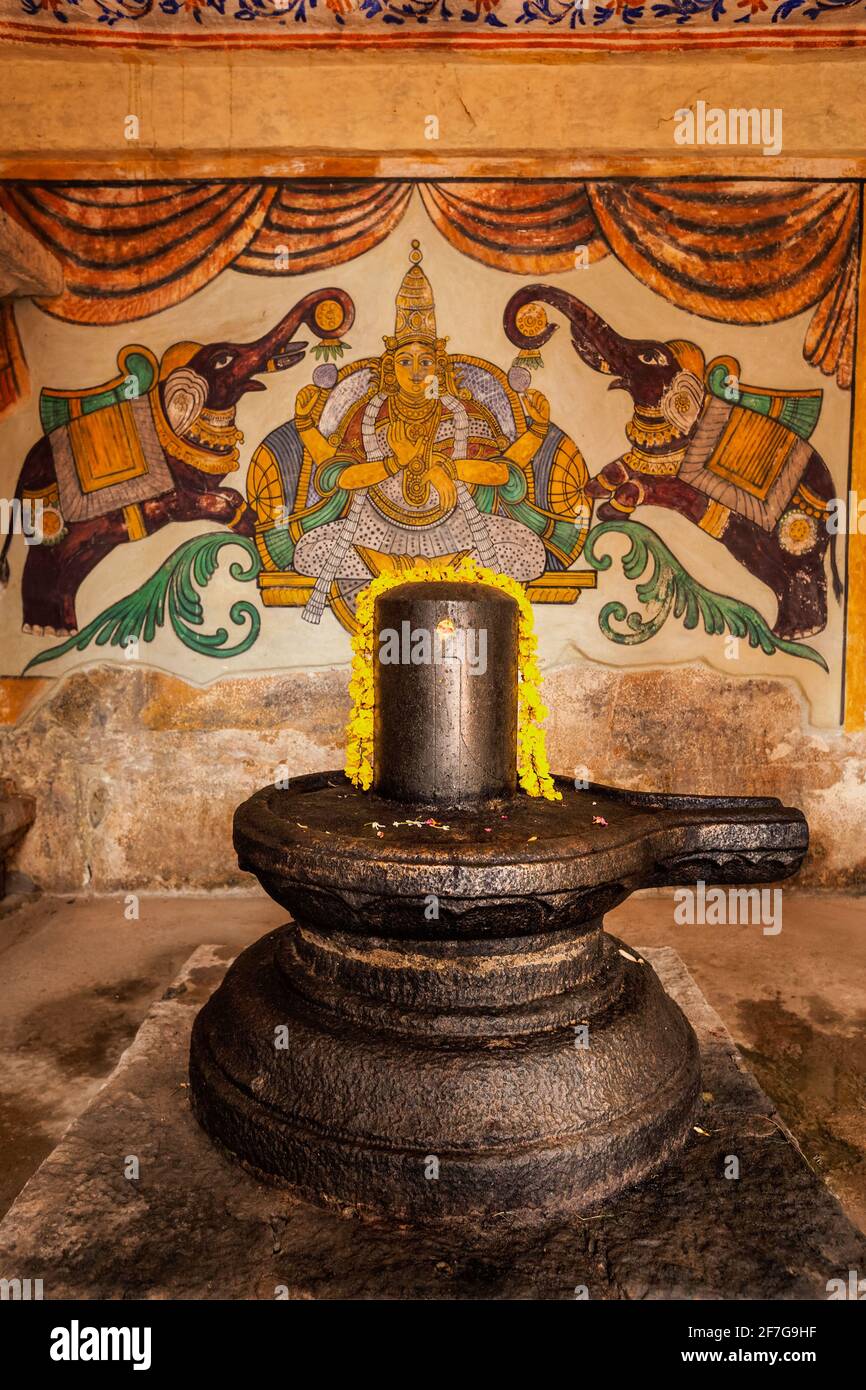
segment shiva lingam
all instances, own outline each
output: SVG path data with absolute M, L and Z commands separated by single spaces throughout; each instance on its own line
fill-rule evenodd
M 362 791 L 341 771 L 310 775 L 259 790 L 235 812 L 234 840 L 240 863 L 294 919 L 245 950 L 196 1019 L 191 1044 L 190 1091 L 194 1113 L 213 1140 L 260 1176 L 281 1180 L 303 1198 L 416 1222 L 508 1212 L 529 1216 L 588 1207 L 661 1168 L 687 1140 L 701 1083 L 696 1034 L 647 961 L 603 930 L 603 915 L 640 887 L 711 882 L 765 883 L 795 873 L 808 847 L 803 813 L 768 797 L 704 797 L 635 792 L 553 778 L 557 801 L 529 795 L 518 787 L 519 606 L 512 596 L 479 583 L 424 580 L 396 585 L 375 598 L 374 614 L 372 787 Z

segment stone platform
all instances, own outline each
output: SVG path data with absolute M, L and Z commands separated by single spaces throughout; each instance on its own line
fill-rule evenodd
M 148 1017 L 102 1090 L 33 1177 L 0 1225 L 0 1277 L 42 1279 L 45 1299 L 504 1299 L 827 1299 L 827 1281 L 866 1268 L 866 1241 L 807 1164 L 767 1098 L 745 1068 L 726 1029 L 669 947 L 643 952 L 696 1031 L 702 1053 L 704 1098 L 693 1136 L 682 1158 L 657 1177 L 590 1212 L 541 1226 L 517 1226 L 505 1215 L 478 1228 L 462 1225 L 418 1230 L 360 1218 L 352 1209 L 321 1211 L 257 1181 L 214 1149 L 190 1114 L 186 1073 L 189 1036 L 194 1015 L 222 979 L 231 951 L 201 946 Z M 739 1159 L 739 1179 L 724 1177 L 729 1154 Z M 131 1156 L 139 1159 L 139 1179 L 127 1178 Z

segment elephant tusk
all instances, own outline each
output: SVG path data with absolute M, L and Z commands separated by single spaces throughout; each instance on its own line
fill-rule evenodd
M 308 342 L 304 341 L 286 343 L 283 349 L 268 360 L 264 369 L 267 372 L 279 371 L 291 366 L 301 359 L 308 346 Z

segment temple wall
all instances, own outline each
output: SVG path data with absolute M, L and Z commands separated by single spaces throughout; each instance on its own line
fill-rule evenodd
M 306 177 L 614 177 L 620 173 L 854 179 L 863 174 L 857 129 L 866 83 L 866 60 L 856 53 L 681 54 L 672 83 L 670 62 L 657 54 L 522 60 L 520 92 L 503 110 L 501 70 L 489 57 L 355 54 L 92 53 L 23 48 L 14 78 L 0 95 L 5 177 L 35 180 Z M 252 886 L 235 868 L 230 819 L 237 803 L 285 764 L 293 775 L 341 765 L 350 637 L 331 612 L 312 630 L 295 607 L 263 607 L 255 583 L 232 583 L 230 547 L 202 595 L 206 632 L 221 624 L 237 599 L 257 604 L 262 624 L 259 640 L 236 658 L 215 660 L 186 648 L 167 624 L 133 658 L 94 643 L 24 672 L 25 665 L 60 639 L 21 631 L 23 543 L 15 539 L 10 585 L 0 596 L 0 768 L 39 800 L 36 822 L 19 853 L 18 866 L 48 890 L 98 892 Z M 861 591 L 863 537 L 840 538 L 845 602 L 830 601 L 825 625 L 806 640 L 824 662 L 779 650 L 769 654 L 669 619 L 652 639 L 627 647 L 605 636 L 600 620 L 611 600 L 636 609 L 634 584 L 622 575 L 625 541 L 610 541 L 612 564 L 570 603 L 535 606 L 549 706 L 549 754 L 555 769 L 610 783 L 678 791 L 773 794 L 805 810 L 814 844 L 800 883 L 858 890 L 866 875 L 866 737 L 859 700 L 866 601 Z M 180 340 L 251 339 L 309 289 L 332 283 L 351 292 L 358 313 L 346 361 L 381 353 L 411 236 L 420 238 L 448 350 L 473 355 L 507 372 L 515 351 L 502 332 L 503 304 L 526 277 L 476 263 L 436 231 L 415 192 L 401 221 L 380 244 L 351 262 L 280 280 L 224 270 L 179 303 L 131 321 L 75 324 L 45 314 L 29 299 L 18 300 L 16 313 L 31 389 L 0 422 L 0 495 L 9 497 L 22 459 L 40 433 L 38 395 L 43 386 L 85 390 L 111 378 L 118 349 L 139 341 L 159 355 Z M 537 274 L 580 295 L 627 337 L 695 341 L 707 358 L 732 353 L 754 385 L 786 391 L 824 390 L 815 439 L 841 497 L 856 483 L 860 461 L 858 395 L 803 360 L 810 312 L 751 327 L 701 318 L 657 295 L 610 255 L 585 269 Z M 550 399 L 552 419 L 576 442 L 592 476 L 624 450 L 629 401 L 574 358 L 562 324 L 532 384 Z M 746 151 L 683 152 L 670 141 L 671 113 L 709 91 L 718 104 L 743 105 L 744 82 L 752 104 L 785 109 L 786 145 L 777 161 Z M 715 540 L 679 514 L 647 506 L 635 518 L 655 532 L 697 582 L 751 606 L 773 624 L 773 594 Z M 117 547 L 80 587 L 80 628 L 147 581 L 181 544 L 217 528 L 193 521 Z M 314 370 L 310 357 L 238 408 L 244 439 L 239 470 L 225 481 L 242 491 L 254 446 L 293 414 L 294 395 Z M 122 133 L 128 112 L 141 114 L 141 140 L 132 145 Z M 439 141 L 424 141 L 428 114 L 439 116 Z M 345 110 L 353 110 L 352 143 L 347 143 Z
M 39 797 L 39 815 L 19 855 L 19 866 L 47 889 L 127 892 L 151 887 L 172 890 L 242 887 L 257 892 L 253 880 L 238 871 L 230 842 L 234 806 L 287 765 L 297 774 L 340 766 L 348 702 L 343 671 L 307 672 L 223 680 L 202 691 L 155 671 L 103 669 L 72 675 L 16 728 L 0 737 L 2 764 Z M 551 671 L 546 688 L 552 710 L 549 744 L 552 762 L 564 771 L 588 768 L 593 779 L 643 788 L 774 795 L 803 808 L 810 822 L 813 848 L 796 882 L 815 887 L 861 889 L 866 873 L 862 828 L 865 814 L 866 738 L 807 729 L 799 696 L 783 681 L 727 679 L 702 669 L 621 673 L 580 663 Z

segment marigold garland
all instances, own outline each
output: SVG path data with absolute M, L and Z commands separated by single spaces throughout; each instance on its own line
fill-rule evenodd
M 466 559 L 455 566 L 430 564 L 415 567 L 404 572 L 383 574 L 375 578 L 358 596 L 356 614 L 358 629 L 353 638 L 353 658 L 349 691 L 353 706 L 347 728 L 346 776 L 361 790 L 369 790 L 373 776 L 373 621 L 375 598 L 392 588 L 409 582 L 440 581 L 473 582 L 491 585 L 516 600 L 519 610 L 517 771 L 520 784 L 529 796 L 561 800 L 550 772 L 541 725 L 549 712 L 541 701 L 540 690 L 542 679 L 536 657 L 537 644 L 531 606 L 522 584 L 511 578 Z

